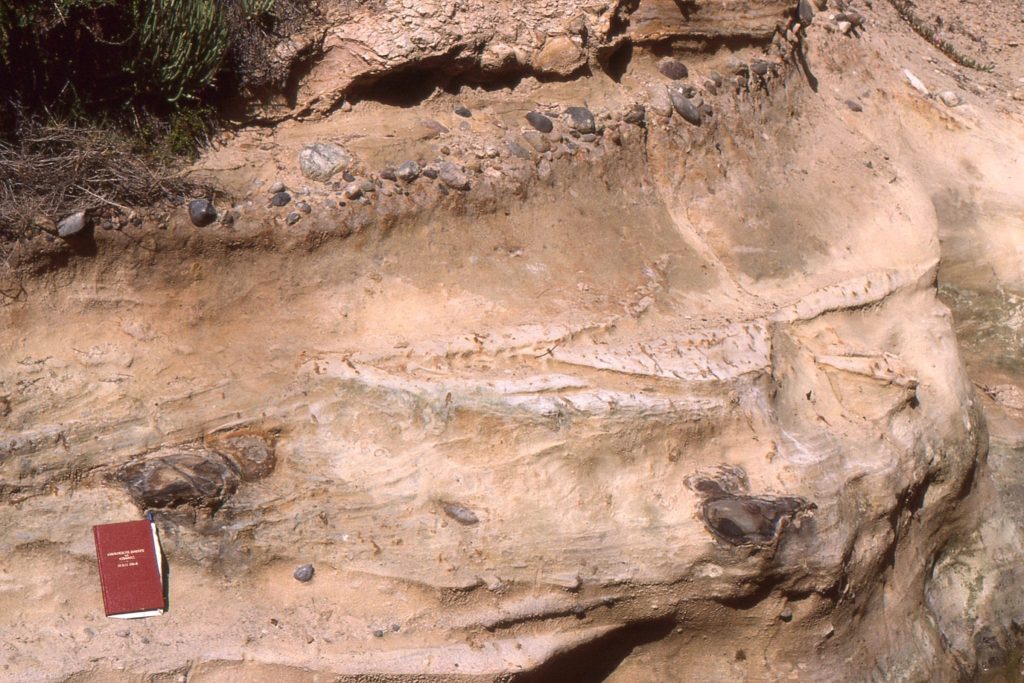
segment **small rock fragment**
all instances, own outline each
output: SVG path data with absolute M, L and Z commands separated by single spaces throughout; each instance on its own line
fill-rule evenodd
M 308 203 L 304 201 L 297 202 L 296 208 L 301 212 L 305 214 L 311 213 L 311 207 Z
M 754 73 L 759 76 L 764 77 L 768 73 L 769 69 L 769 63 L 764 60 L 756 60 L 750 64 L 750 71 Z
M 673 109 L 671 98 L 667 88 L 663 85 L 659 84 L 652 84 L 647 87 L 648 97 L 648 103 L 652 111 L 664 117 L 671 117 Z
M 81 211 L 64 218 L 57 225 L 58 236 L 62 238 L 69 238 L 80 234 L 88 228 L 89 222 L 85 212 Z
M 421 139 L 429 139 L 436 138 L 443 134 L 448 133 L 449 129 L 438 121 L 431 119 L 426 119 L 416 122 L 420 133 L 418 136 Z
M 293 225 L 301 219 L 301 215 L 297 212 L 290 212 L 286 218 L 287 225 Z
M 269 194 L 273 194 L 285 191 L 286 187 L 282 181 L 276 181 L 272 183 L 268 189 Z
M 468 190 L 470 186 L 470 181 L 468 175 L 453 163 L 449 162 L 443 162 L 440 167 L 439 176 L 442 181 L 449 187 L 459 190 Z
M 454 108 L 454 113 L 461 117 L 468 118 L 472 116 L 472 111 L 463 105 L 459 105 Z
M 688 77 L 688 68 L 680 61 L 671 57 L 667 57 L 660 60 L 657 65 L 658 71 L 667 78 L 674 80 L 680 80 Z
M 438 173 L 437 169 L 431 166 L 428 166 L 423 169 L 422 174 L 425 177 L 432 180 L 438 178 Z
M 313 180 L 324 182 L 328 181 L 332 176 L 349 166 L 352 162 L 352 157 L 341 147 L 335 144 L 318 142 L 303 148 L 299 154 L 299 164 L 301 172 L 307 177 Z
M 594 133 L 596 129 L 594 117 L 591 111 L 584 107 L 573 106 L 566 109 L 566 113 L 570 118 L 570 124 L 573 129 L 583 134 Z
M 671 89 L 669 93 L 673 107 L 680 115 L 685 120 L 693 125 L 701 126 L 701 115 L 699 109 L 686 97 L 679 90 Z
M 625 114 L 623 117 L 624 122 L 635 125 L 643 125 L 645 121 L 645 110 L 642 104 L 634 104 Z
M 378 629 L 373 631 L 373 636 L 377 638 L 383 638 L 385 634 L 384 630 L 380 629 Z
M 205 199 L 195 199 L 190 202 L 188 206 L 190 221 L 197 227 L 206 227 L 217 219 L 217 213 L 211 202 Z
M 273 195 L 270 201 L 271 206 L 280 207 L 287 205 L 291 200 L 291 196 L 286 190 Z
M 842 34 L 847 35 L 853 30 L 853 24 L 850 22 L 841 20 L 836 23 L 839 30 Z
M 396 169 L 395 174 L 397 178 L 405 182 L 412 182 L 418 178 L 422 171 L 418 163 L 411 160 L 403 163 Z
M 531 157 L 530 152 L 516 141 L 510 141 L 506 144 L 510 154 L 511 154 L 515 157 L 523 159 L 528 159 Z
M 550 149 L 550 141 L 547 136 L 535 130 L 525 130 L 522 135 L 524 140 L 536 151 L 540 153 L 544 153 Z
M 527 121 L 537 130 L 543 133 L 550 133 L 553 129 L 553 124 L 550 118 L 536 111 L 532 111 L 526 114 Z
M 568 76 L 585 64 L 586 54 L 569 36 L 562 35 L 548 38 L 543 47 L 532 59 L 532 65 L 535 70 L 541 73 Z
M 952 108 L 962 104 L 962 100 L 959 95 L 952 91 L 947 90 L 939 93 L 938 97 L 945 105 Z
M 313 577 L 315 573 L 314 565 L 310 564 L 303 564 L 296 568 L 293 573 L 293 577 L 298 581 L 304 583 L 309 582 Z
M 927 87 L 911 72 L 907 69 L 903 69 L 903 73 L 912 87 L 914 87 L 918 92 L 927 97 L 929 94 Z
M 852 112 L 863 112 L 863 107 L 859 101 L 851 99 L 845 100 L 845 104 Z
M 479 519 L 473 511 L 463 506 L 452 503 L 445 503 L 443 507 L 445 513 L 450 517 L 454 519 L 461 524 L 466 525 L 473 525 L 478 523 Z
M 389 166 L 383 169 L 380 174 L 380 178 L 385 180 L 396 181 L 397 179 L 396 173 L 394 169 Z
M 542 181 L 547 181 L 553 176 L 553 168 L 550 162 L 546 159 L 542 159 L 538 165 L 538 176 Z
M 361 183 L 353 182 L 347 185 L 344 190 L 344 196 L 349 199 L 355 199 L 361 197 L 363 193 Z
M 555 574 L 548 577 L 549 582 L 571 592 L 575 592 L 579 590 L 582 585 L 582 580 L 578 573 L 570 572 Z
M 849 23 L 853 27 L 859 28 L 865 24 L 865 19 L 862 15 L 855 11 L 849 9 L 836 15 L 835 18 L 838 22 L 844 22 Z
M 269 475 L 276 465 L 275 440 L 271 434 L 249 428 L 242 428 L 224 432 L 219 432 L 208 435 L 204 440 L 204 446 L 226 460 L 233 471 L 237 473 L 243 482 L 252 482 Z
M 800 23 L 804 26 L 809 26 L 813 22 L 814 12 L 809 0 L 799 0 L 797 10 L 797 16 Z
M 779 616 L 780 620 L 786 622 L 790 622 L 793 617 L 793 613 L 791 609 L 787 606 L 780 612 Z

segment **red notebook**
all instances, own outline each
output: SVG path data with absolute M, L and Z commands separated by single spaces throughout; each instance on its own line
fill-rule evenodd
M 155 525 L 149 519 L 129 522 L 99 525 L 93 527 L 105 613 L 108 617 L 131 618 L 154 616 L 164 613 L 165 606 L 161 551 Z

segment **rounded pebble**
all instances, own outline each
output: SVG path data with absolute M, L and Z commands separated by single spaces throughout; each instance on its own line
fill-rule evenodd
M 596 127 L 594 117 L 591 111 L 584 107 L 573 106 L 566 109 L 566 113 L 570 118 L 570 123 L 573 129 L 582 134 L 595 133 Z
M 395 172 L 396 177 L 405 182 L 412 182 L 418 178 L 422 171 L 418 163 L 411 160 L 405 162 L 398 167 Z
M 303 583 L 308 582 L 312 579 L 315 573 L 314 565 L 310 564 L 303 564 L 296 568 L 293 573 L 293 577 L 298 581 Z
M 470 187 L 470 180 L 466 173 L 450 162 L 445 162 L 441 164 L 439 175 L 440 179 L 449 187 L 459 190 L 468 190 Z
M 952 108 L 958 106 L 962 103 L 962 99 L 955 92 L 946 90 L 939 93 L 938 97 L 945 105 Z
M 59 222 L 57 226 L 59 236 L 63 238 L 68 238 L 78 235 L 87 229 L 89 225 L 89 221 L 84 211 L 81 211 L 66 217 Z
M 282 191 L 274 194 L 272 197 L 270 202 L 272 206 L 279 207 L 286 206 L 291 200 L 291 196 L 287 191 Z
M 670 93 L 670 98 L 675 111 L 679 113 L 682 118 L 693 125 L 701 126 L 701 115 L 699 110 L 690 100 L 677 90 L 671 88 Z
M 205 199 L 196 199 L 189 202 L 188 209 L 190 219 L 194 226 L 199 227 L 206 227 L 215 221 L 217 217 L 217 213 L 211 202 Z
M 666 57 L 659 61 L 657 65 L 658 71 L 664 76 L 673 80 L 680 80 L 688 77 L 688 68 L 680 61 L 670 57 Z
M 537 130 L 543 133 L 550 133 L 553 129 L 553 124 L 550 118 L 536 111 L 532 111 L 526 114 L 527 121 Z
M 446 514 L 461 524 L 466 525 L 473 525 L 478 523 L 479 519 L 473 511 L 463 506 L 452 503 L 446 503 L 443 507 Z

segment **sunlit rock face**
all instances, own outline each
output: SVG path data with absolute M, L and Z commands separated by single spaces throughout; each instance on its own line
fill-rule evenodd
M 134 231 L 98 232 L 90 256 L 39 247 L 16 254 L 21 290 L 0 308 L 0 616 L 4 674 L 13 680 L 938 680 L 1013 669 L 1013 599 L 1003 599 L 1018 582 L 1012 474 L 1019 448 L 1013 380 L 988 381 L 979 395 L 958 295 L 978 249 L 956 240 L 936 210 L 936 189 L 961 160 L 934 161 L 934 131 L 953 139 L 944 105 L 921 96 L 892 71 L 889 50 L 820 27 L 793 34 L 795 6 L 703 4 L 680 16 L 677 4 L 650 3 L 594 9 L 552 2 L 494 29 L 494 8 L 415 5 L 336 8 L 321 51 L 268 125 L 259 125 L 210 150 L 193 171 L 227 190 L 217 216 L 234 216 L 196 229 L 184 210 L 162 214 Z M 169 562 L 170 610 L 161 617 L 125 625 L 102 620 L 90 526 L 154 513 Z M 424 101 L 394 102 L 382 95 L 411 64 L 426 74 L 448 66 L 467 80 Z M 824 93 L 864 86 L 838 67 L 843 59 L 878 66 L 877 94 L 860 112 Z M 303 150 L 324 143 L 346 160 L 324 178 L 302 168 Z M 685 41 L 686 77 L 658 70 L 672 41 Z M 502 89 L 471 88 L 482 73 L 516 74 Z M 406 47 L 402 24 L 418 6 L 424 19 Z M 526 113 L 543 111 L 553 130 L 542 133 Z

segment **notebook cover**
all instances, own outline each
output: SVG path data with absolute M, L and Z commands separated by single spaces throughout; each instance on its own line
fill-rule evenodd
M 106 616 L 165 609 L 163 585 L 155 544 L 153 527 L 147 519 L 127 522 L 93 526 L 102 592 Z

